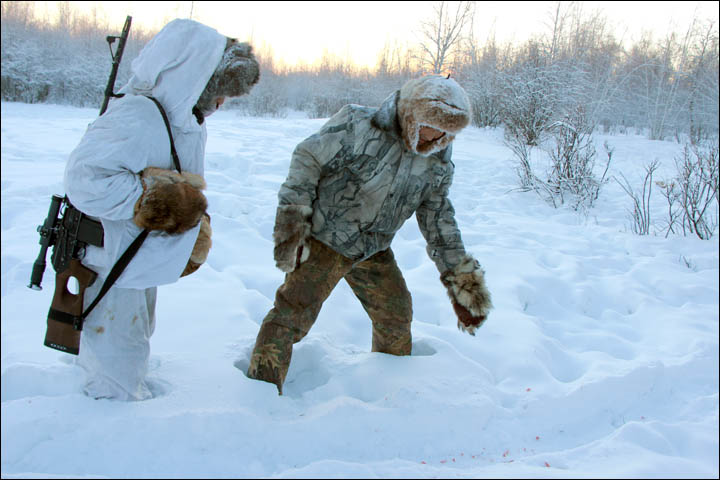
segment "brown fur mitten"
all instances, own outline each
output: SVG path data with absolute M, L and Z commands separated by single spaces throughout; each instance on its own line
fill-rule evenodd
M 484 272 L 480 267 L 479 263 L 470 256 L 465 256 L 459 265 L 441 275 L 441 280 L 447 291 L 458 319 L 458 329 L 475 336 L 476 330 L 484 323 L 492 306 L 491 298 L 484 279 Z
M 181 275 L 181 277 L 188 275 L 196 271 L 206 260 L 212 244 L 211 235 L 212 237 L 212 231 L 210 223 L 210 217 L 206 212 L 202 218 L 200 231 L 185 269 Z
M 141 175 L 144 192 L 135 205 L 133 221 L 141 228 L 152 230 L 161 230 L 171 234 L 177 234 L 182 233 L 196 226 L 201 219 L 207 207 L 207 201 L 201 190 L 205 188 L 205 183 L 201 176 L 189 173 L 179 173 L 175 171 L 149 167 L 144 170 Z
M 311 233 L 311 221 L 312 209 L 306 206 L 296 205 L 283 205 L 278 207 L 273 235 L 275 245 L 274 252 L 274 258 L 279 269 L 287 273 L 294 271 L 299 265 L 307 259 L 310 253 L 310 247 L 307 241 Z

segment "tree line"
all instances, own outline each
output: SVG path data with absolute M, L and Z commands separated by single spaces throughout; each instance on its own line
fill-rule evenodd
M 682 32 L 655 39 L 649 32 L 629 46 L 622 45 L 603 13 L 584 14 L 581 3 L 558 2 L 548 16 L 547 29 L 518 44 L 497 42 L 492 32 L 484 40 L 473 37 L 475 2 L 437 2 L 432 15 L 418 26 L 419 40 L 413 44 L 387 44 L 379 54 L 376 69 L 359 68 L 347 60 L 326 54 L 317 65 L 288 67 L 278 65 L 269 46 L 255 50 L 261 65 L 261 81 L 248 96 L 229 102 L 229 107 L 240 109 L 250 115 L 285 116 L 289 110 L 300 110 L 315 118 L 329 117 L 347 103 L 379 105 L 385 97 L 409 79 L 427 73 L 450 74 L 466 88 L 474 108 L 473 125 L 480 127 L 504 126 L 508 136 L 521 139 L 526 145 L 538 145 L 557 123 L 575 117 L 609 133 L 642 132 L 652 139 L 687 138 L 696 141 L 718 135 L 718 24 L 697 18 Z M 38 21 L 33 2 L 2 2 L 2 100 L 33 103 L 44 102 L 99 107 L 110 68 L 110 58 L 105 36 L 114 33 L 97 10 L 84 15 L 75 10 L 71 2 L 60 2 L 55 22 Z M 131 61 L 155 33 L 133 25 L 117 80 L 118 87 L 128 80 Z

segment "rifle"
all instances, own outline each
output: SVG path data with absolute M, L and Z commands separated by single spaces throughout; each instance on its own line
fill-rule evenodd
M 131 16 L 127 16 L 120 36 L 107 36 L 106 40 L 110 49 L 111 58 L 113 59 L 112 68 L 108 83 L 105 90 L 104 97 L 100 112 L 100 116 L 104 114 L 108 105 L 110 97 L 115 97 L 119 96 L 113 93 L 114 86 L 119 66 L 124 50 L 131 24 L 132 18 Z M 112 45 L 116 39 L 120 39 L 119 40 L 115 55 L 112 51 Z
M 49 247 L 53 247 L 51 262 L 56 272 L 55 290 L 51 306 L 48 313 L 46 337 L 44 345 L 67 353 L 78 354 L 80 337 L 84 317 L 83 310 L 84 292 L 94 281 L 97 276 L 95 272 L 82 265 L 81 260 L 84 256 L 87 244 L 103 247 L 103 230 L 100 222 L 90 218 L 72 206 L 67 196 L 63 197 L 53 194 L 47 218 L 39 228 L 41 250 L 33 266 L 29 288 L 36 290 L 42 290 L 41 283 L 46 265 L 46 252 Z M 71 292 L 70 283 L 72 278 L 77 279 L 77 291 Z
M 77 355 L 79 351 L 80 336 L 84 319 L 99 300 L 100 296 L 83 313 L 84 292 L 94 281 L 98 274 L 81 264 L 81 260 L 84 256 L 87 245 L 103 247 L 103 230 L 101 222 L 90 218 L 72 205 L 67 195 L 63 197 L 53 194 L 47 217 L 37 230 L 40 235 L 40 252 L 34 263 L 28 287 L 35 290 L 42 290 L 41 284 L 46 265 L 47 248 L 53 247 L 51 262 L 56 272 L 55 291 L 47 319 L 47 329 L 44 345 L 65 352 Z M 113 92 L 117 73 L 131 25 L 131 17 L 127 16 L 121 36 L 106 36 L 110 49 L 113 64 L 100 113 L 100 116 L 106 111 L 110 97 L 121 97 Z M 77 279 L 78 287 L 76 292 L 71 292 L 68 286 L 72 278 Z M 113 54 L 111 45 L 116 39 L 120 39 L 115 53 Z

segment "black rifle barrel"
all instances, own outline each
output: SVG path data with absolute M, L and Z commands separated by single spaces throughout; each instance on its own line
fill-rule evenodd
M 104 114 L 108 106 L 109 100 L 114 95 L 114 86 L 119 66 L 123 53 L 131 25 L 132 18 L 131 16 L 127 16 L 121 35 L 118 37 L 108 36 L 107 40 L 109 44 L 113 43 L 115 38 L 120 38 L 116 52 L 112 57 L 113 61 L 111 73 L 106 88 L 103 101 L 100 112 L 100 115 Z

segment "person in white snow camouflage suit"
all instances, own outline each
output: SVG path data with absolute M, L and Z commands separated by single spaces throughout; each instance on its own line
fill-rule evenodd
M 288 176 L 280 190 L 273 237 L 275 242 L 274 255 L 277 266 L 288 275 L 277 291 L 274 306 L 264 319 L 257 337 L 247 373 L 248 377 L 274 383 L 280 394 L 291 361 L 292 347 L 306 335 L 315 321 L 323 303 L 340 280 L 345 278 L 372 320 L 372 351 L 399 355 L 410 355 L 412 310 L 411 297 L 390 246 L 394 236 L 408 218 L 415 214 L 422 233 L 427 241 L 427 252 L 438 268 L 458 318 L 458 328 L 473 335 L 486 319 L 492 303 L 479 263 L 465 251 L 448 194 L 454 169 L 451 159 L 451 144 L 457 134 L 470 122 L 470 108 L 466 93 L 454 79 L 431 75 L 411 80 L 387 98 L 378 109 L 347 104 L 316 133 L 299 144 L 293 153 Z
M 120 91 L 124 96 L 111 101 L 106 112 L 89 126 L 80 143 L 70 155 L 65 172 L 65 187 L 68 198 L 77 209 L 103 222 L 104 247 L 88 246 L 82 263 L 99 275 L 85 292 L 84 308 L 94 300 L 110 270 L 128 246 L 144 228 L 150 231 L 144 243 L 117 281 L 87 317 L 81 338 L 78 364 L 88 372 L 84 392 L 91 397 L 124 400 L 141 400 L 153 396 L 145 381 L 149 356 L 149 339 L 154 330 L 157 286 L 176 282 L 181 276 L 192 273 L 206 260 L 211 244 L 210 219 L 206 212 L 207 201 L 203 193 L 204 153 L 207 136 L 205 117 L 216 111 L 226 98 L 246 94 L 259 79 L 259 67 L 250 45 L 225 37 L 212 28 L 191 20 L 177 19 L 166 25 L 144 48 L 132 64 L 132 77 Z M 176 171 L 171 155 L 169 134 L 158 107 L 148 97 L 156 98 L 167 114 L 182 173 Z

